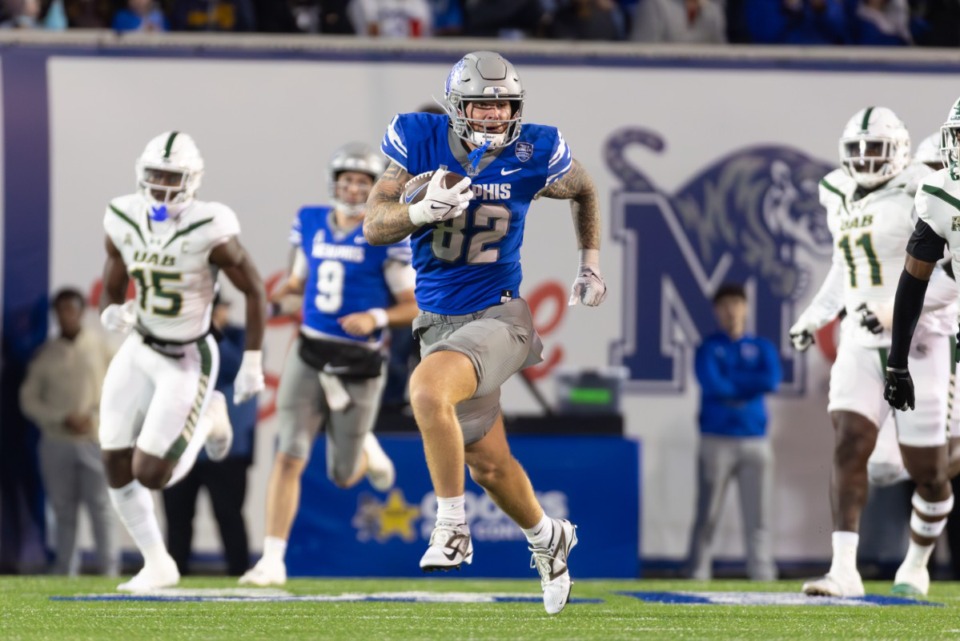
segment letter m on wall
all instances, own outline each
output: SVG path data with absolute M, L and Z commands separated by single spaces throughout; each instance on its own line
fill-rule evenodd
M 621 243 L 623 252 L 622 299 L 622 338 L 611 346 L 611 363 L 628 367 L 630 377 L 627 388 L 635 392 L 682 392 L 687 384 L 693 353 L 702 338 L 717 330 L 711 298 L 723 282 L 735 282 L 745 285 L 749 301 L 747 331 L 766 337 L 777 345 L 786 346 L 792 306 L 772 293 L 762 278 L 741 261 L 734 251 L 717 249 L 710 260 L 694 245 L 667 199 L 660 194 L 621 192 L 613 197 L 613 227 L 615 239 Z M 802 362 L 781 348 L 785 387 L 789 389 L 793 380 L 804 380 L 797 370 Z

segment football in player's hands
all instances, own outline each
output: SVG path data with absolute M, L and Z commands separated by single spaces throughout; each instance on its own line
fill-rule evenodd
M 429 184 L 435 172 L 429 171 L 417 175 L 410 179 L 404 186 L 401 196 L 400 202 L 404 204 L 414 204 L 422 201 L 426 195 Z M 454 172 L 446 171 L 443 176 L 441 182 L 443 187 L 449 189 L 454 187 L 466 177 Z
M 421 174 L 408 181 L 400 197 L 400 202 L 407 205 L 410 221 L 417 227 L 434 224 L 453 219 L 463 214 L 475 194 L 470 188 L 471 178 L 452 173 L 442 167 L 435 171 Z

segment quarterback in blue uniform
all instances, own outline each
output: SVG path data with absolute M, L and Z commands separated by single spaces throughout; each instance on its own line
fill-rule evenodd
M 572 155 L 559 131 L 553 127 L 522 123 L 524 92 L 514 65 L 495 52 L 483 51 L 467 54 L 451 69 L 445 85 L 444 115 L 417 113 L 397 115 L 389 125 L 380 149 L 392 162 L 371 191 L 363 231 L 370 244 L 385 245 L 410 237 L 416 273 L 416 299 L 421 312 L 413 324 L 423 359 L 410 379 L 410 395 L 438 502 L 436 525 L 420 565 L 425 570 L 451 569 L 472 561 L 473 548 L 464 508 L 464 465 L 500 508 L 523 529 L 541 577 L 546 611 L 555 615 L 567 604 L 571 583 L 566 559 L 577 541 L 575 526 L 565 519 L 547 517 L 537 500 L 527 475 L 509 451 L 499 405 L 500 387 L 512 374 L 541 360 L 541 346 L 526 302 L 521 297 L 520 251 L 526 214 L 534 198 L 570 199 L 581 258 L 570 304 L 600 305 L 607 291 L 599 272 L 599 204 L 593 181 Z M 434 170 L 423 199 L 412 204 L 401 199 L 405 183 L 413 176 Z M 448 167 L 467 175 L 455 186 L 445 188 L 443 179 Z
M 301 478 L 318 431 L 324 428 L 327 440 L 327 474 L 339 487 L 352 487 L 366 475 L 375 489 L 386 491 L 393 483 L 396 472 L 372 433 L 385 381 L 383 329 L 388 326 L 409 326 L 417 311 L 413 290 L 415 276 L 410 263 L 410 245 L 405 239 L 385 246 L 371 246 L 363 236 L 361 223 L 369 190 L 384 169 L 383 157 L 363 144 L 351 143 L 336 151 L 330 164 L 330 190 L 335 206 L 308 206 L 301 209 L 294 223 L 290 239 L 296 249 L 293 269 L 286 283 L 271 297 L 276 302 L 291 294 L 303 294 L 301 334 L 286 360 L 277 394 L 278 450 L 268 486 L 266 528 L 263 558 L 239 580 L 241 584 L 282 585 L 286 581 L 285 547 L 297 511 Z

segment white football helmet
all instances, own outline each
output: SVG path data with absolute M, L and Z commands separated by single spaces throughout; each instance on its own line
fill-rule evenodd
M 915 160 L 922 162 L 933 169 L 938 170 L 944 167 L 940 146 L 940 133 L 938 132 L 927 137 L 917 146 L 913 156 Z
M 946 120 L 940 131 L 940 148 L 942 161 L 952 180 L 960 180 L 960 98 L 952 106 Z
M 905 169 L 910 161 L 910 136 L 905 126 L 892 110 L 882 107 L 868 107 L 857 112 L 848 122 L 843 131 L 839 144 L 839 151 L 841 164 L 860 186 L 870 189 L 878 186 L 891 179 Z
M 462 139 L 480 147 L 496 148 L 510 145 L 520 135 L 524 93 L 520 78 L 513 65 L 499 54 L 489 51 L 470 52 L 454 65 L 446 79 L 443 106 L 449 117 L 455 134 Z M 504 121 L 483 121 L 469 120 L 465 114 L 466 103 L 486 100 L 508 100 L 511 104 L 511 118 Z M 502 133 L 485 132 L 483 125 L 498 125 L 506 123 L 506 128 Z
M 340 191 L 347 186 L 338 186 L 338 181 L 342 172 L 358 172 L 371 176 L 374 182 L 378 179 L 385 169 L 385 162 L 382 155 L 363 143 L 353 142 L 345 145 L 336 150 L 331 159 L 328 170 L 329 186 L 332 203 L 347 216 L 356 217 L 366 209 L 366 196 L 361 203 L 345 202 Z
M 171 130 L 151 139 L 136 163 L 136 171 L 139 189 L 150 205 L 150 214 L 152 219 L 159 222 L 178 215 L 189 205 L 200 185 L 204 169 L 204 162 L 194 141 L 189 135 Z

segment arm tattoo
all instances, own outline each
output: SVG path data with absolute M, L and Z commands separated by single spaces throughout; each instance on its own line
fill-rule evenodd
M 545 197 L 553 199 L 567 199 L 571 201 L 571 210 L 580 249 L 600 249 L 600 214 L 598 194 L 593 180 L 580 163 L 575 158 L 567 174 L 539 192 L 536 197 Z
M 374 245 L 383 245 L 395 243 L 408 236 L 418 228 L 410 220 L 408 212 L 409 206 L 398 202 L 404 186 L 411 176 L 408 172 L 392 161 L 388 168 L 375 184 L 368 198 L 366 212 L 363 225 L 363 231 L 367 241 Z

